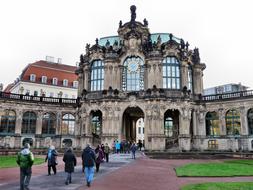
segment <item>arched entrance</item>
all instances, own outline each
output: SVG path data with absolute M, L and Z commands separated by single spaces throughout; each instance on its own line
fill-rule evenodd
M 102 112 L 99 110 L 95 111 L 91 111 L 90 116 L 91 127 L 91 131 L 93 138 L 92 140 L 93 144 L 93 145 L 100 144 L 101 144 L 102 125 Z
M 121 135 L 122 140 L 133 141 L 137 142 L 143 138 L 144 134 L 144 112 L 138 107 L 129 107 L 124 111 L 123 115 L 122 132 L 121 130 L 122 137 Z
M 174 147 L 178 147 L 178 143 L 179 127 L 179 111 L 177 110 L 167 110 L 164 115 L 164 133 L 166 137 L 166 149 L 169 149 Z

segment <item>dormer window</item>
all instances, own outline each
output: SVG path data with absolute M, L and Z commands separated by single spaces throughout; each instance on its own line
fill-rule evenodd
M 42 76 L 41 81 L 43 83 L 47 83 L 47 77 L 46 76 Z
M 35 74 L 31 74 L 30 77 L 30 81 L 35 82 L 36 78 L 36 75 Z
M 52 84 L 55 85 L 59 84 L 58 83 L 58 79 L 57 78 L 53 78 L 52 80 Z
M 68 86 L 68 81 L 69 80 L 65 79 L 63 81 L 63 86 Z
M 74 88 L 78 88 L 78 81 L 73 81 L 73 86 Z

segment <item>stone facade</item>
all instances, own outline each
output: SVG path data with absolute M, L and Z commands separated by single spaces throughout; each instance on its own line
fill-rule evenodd
M 143 23 L 135 21 L 136 17 L 136 6 L 131 6 L 131 21 L 124 24 L 120 21 L 118 32 L 118 36 L 97 39 L 95 44 L 91 46 L 87 43 L 85 53 L 80 56 L 80 63 L 76 72 L 79 81 L 78 100 L 74 100 L 41 97 L 23 96 L 18 97 L 2 93 L 0 97 L 0 111 L 11 110 L 16 113 L 15 122 L 15 131 L 11 133 L 4 133 L 2 125 L 8 126 L 1 119 L 0 134 L 0 140 L 1 146 L 20 147 L 25 139 L 33 139 L 33 146 L 38 148 L 54 144 L 58 148 L 70 143 L 75 148 L 82 148 L 88 143 L 94 144 L 107 142 L 110 146 L 116 140 L 136 141 L 136 123 L 139 118 L 143 118 L 145 128 L 144 139 L 145 149 L 151 151 L 186 151 L 195 150 L 202 151 L 207 150 L 236 151 L 241 150 L 252 151 L 253 133 L 253 91 L 248 91 L 217 95 L 203 96 L 203 72 L 205 68 L 205 64 L 201 62 L 198 49 L 189 50 L 189 44 L 182 39 L 177 38 L 171 34 L 150 34 L 146 18 Z M 36 115 L 36 128 L 33 134 L 22 133 L 22 127 L 27 126 L 24 117 L 25 111 L 33 111 Z M 44 120 L 49 112 L 56 116 L 55 130 L 52 134 L 43 133 L 42 127 L 49 124 L 45 124 Z M 65 117 L 68 112 L 71 116 Z M 66 133 L 66 130 L 72 133 Z
M 64 147 L 64 139 L 71 139 L 73 147 L 78 147 L 79 145 L 78 140 L 81 135 L 78 125 L 75 126 L 75 133 L 70 135 L 71 134 L 62 135 L 63 117 L 64 114 L 70 114 L 74 116 L 76 110 L 72 104 L 68 105 L 67 104 L 63 105 L 52 103 L 48 104 L 43 102 L 25 101 L 16 100 L 3 98 L 1 96 L 0 103 L 0 112 L 7 111 L 11 111 L 15 113 L 15 130 L 10 132 L 11 131 L 5 131 L 3 127 L 3 114 L 0 115 L 1 121 L 0 146 L 3 147 L 16 148 L 20 148 L 24 142 L 24 140 L 28 140 L 32 145 L 33 147 L 40 148 L 48 147 L 50 144 L 54 144 L 57 147 Z M 52 113 L 56 116 L 55 119 L 55 130 L 53 134 L 42 133 L 43 121 L 43 115 L 48 113 Z M 24 114 L 29 112 L 33 112 L 36 116 L 35 129 L 35 133 L 22 132 L 22 128 L 25 124 Z M 30 127 L 33 125 L 30 122 Z

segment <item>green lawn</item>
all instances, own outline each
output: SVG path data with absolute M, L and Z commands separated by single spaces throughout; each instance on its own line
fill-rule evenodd
M 16 167 L 18 166 L 16 162 L 16 156 L 0 156 L 0 168 L 5 168 Z M 44 162 L 46 160 L 42 158 L 35 158 L 34 163 L 35 164 L 40 164 Z
M 211 162 L 209 163 L 189 164 L 176 168 L 176 172 L 177 176 L 204 176 L 215 177 L 224 176 L 222 177 L 229 176 L 253 176 L 253 160 L 233 160 L 231 161 L 225 161 L 221 163 L 217 163 Z
M 253 182 L 221 182 L 217 183 L 207 183 L 197 184 L 187 185 L 181 188 L 181 190 L 253 190 Z

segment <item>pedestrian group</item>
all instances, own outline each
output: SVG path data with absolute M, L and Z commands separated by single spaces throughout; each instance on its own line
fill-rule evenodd
M 107 142 L 105 145 L 103 144 L 97 146 L 94 151 L 88 143 L 83 150 L 81 155 L 82 161 L 83 172 L 85 173 L 86 183 L 87 186 L 90 187 L 94 177 L 94 165 L 97 173 L 98 171 L 99 173 L 100 165 L 104 161 L 109 162 L 109 155 L 111 150 Z M 30 151 L 30 147 L 29 143 L 26 143 L 23 149 L 18 153 L 17 158 L 17 163 L 20 168 L 20 190 L 29 190 L 29 183 L 31 178 L 32 172 L 32 166 L 34 161 L 34 157 L 32 152 Z M 63 161 L 65 164 L 64 170 L 66 173 L 65 185 L 69 185 L 72 181 L 72 173 L 74 172 L 74 168 L 77 164 L 77 160 L 72 148 L 68 147 L 65 152 L 63 157 Z M 135 143 L 131 143 L 128 141 L 121 141 L 115 140 L 112 145 L 112 153 L 118 154 L 119 153 L 130 153 L 130 150 L 132 155 L 132 159 L 135 159 L 135 153 L 139 146 L 141 151 L 142 144 L 139 140 L 138 147 Z M 48 176 L 52 175 L 51 174 L 51 168 L 53 171 L 54 175 L 58 174 L 56 166 L 58 165 L 58 159 L 57 161 L 58 152 L 56 151 L 54 146 L 49 146 L 46 157 L 44 162 L 47 162 L 48 170 Z

